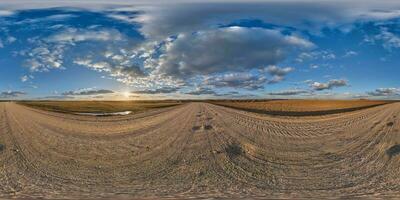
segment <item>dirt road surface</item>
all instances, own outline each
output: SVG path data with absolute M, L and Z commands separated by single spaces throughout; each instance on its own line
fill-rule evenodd
M 288 198 L 369 197 L 400 198 L 400 102 L 347 113 L 314 117 L 275 117 L 247 112 L 205 103 L 192 103 L 126 116 L 100 117 L 80 116 L 42 111 L 11 103 L 0 103 L 0 198 L 122 198 L 214 198 Z

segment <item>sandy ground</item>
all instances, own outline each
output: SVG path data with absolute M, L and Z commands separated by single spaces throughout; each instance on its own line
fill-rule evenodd
M 330 197 L 359 198 L 369 197 L 400 198 L 400 114 L 400 102 L 347 113 L 314 117 L 299 117 L 283 118 L 267 116 L 205 103 L 192 103 L 126 116 L 102 117 L 79 116 L 42 111 L 11 103 L 0 103 L 0 183 L 0 198 L 30 198 L 34 197 L 49 198 L 166 198 L 245 198 L 326 198 Z

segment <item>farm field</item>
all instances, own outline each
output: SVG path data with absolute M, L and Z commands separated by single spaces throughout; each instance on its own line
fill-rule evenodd
M 214 101 L 210 101 L 210 103 L 235 108 L 251 111 L 262 113 L 278 115 L 298 115 L 302 116 L 315 115 L 332 114 L 351 111 L 390 103 L 393 101 L 373 100 L 216 100 Z
M 129 111 L 133 113 L 144 111 L 151 109 L 173 106 L 181 104 L 179 101 L 169 101 L 22 101 L 18 103 L 35 108 L 51 111 L 69 113 L 111 113 Z
M 353 198 L 400 198 L 400 102 L 315 118 L 299 116 L 281 118 L 203 102 L 188 102 L 182 105 L 148 110 L 130 115 L 101 117 L 73 115 L 65 113 L 41 110 L 15 103 L 0 103 L 0 198 L 65 198 L 69 199 L 96 198 L 122 199 L 143 198 L 155 199 L 210 198 L 328 198 L 332 197 Z

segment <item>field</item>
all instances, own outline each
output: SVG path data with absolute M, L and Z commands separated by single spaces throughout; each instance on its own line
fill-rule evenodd
M 32 108 L 33 103 L 0 103 L 0 199 L 9 198 L 85 199 L 89 198 L 126 199 L 184 199 L 222 198 L 231 199 L 244 198 L 248 199 L 257 198 L 315 199 L 336 198 L 352 199 L 357 198 L 400 198 L 400 103 L 395 102 L 371 107 L 381 102 L 363 101 L 346 102 L 286 101 L 270 106 L 270 102 L 252 103 L 230 102 L 229 107 L 205 102 L 188 102 L 178 105 L 144 110 L 130 115 L 101 117 L 75 115 L 64 112 L 97 112 L 131 110 L 131 102 L 97 104 L 90 102 L 79 102 L 80 106 L 68 102 L 46 103 L 45 110 Z M 291 116 L 281 117 L 232 108 L 232 104 L 289 112 L 308 112 L 356 108 L 356 110 L 318 116 Z M 44 108 L 40 103 L 35 103 L 36 108 Z M 63 112 L 52 112 L 47 110 L 62 110 Z M 125 107 L 114 107 L 115 103 Z
M 388 101 L 360 100 L 255 100 L 251 101 L 247 100 L 218 100 L 209 102 L 219 105 L 235 108 L 256 112 L 275 115 L 302 116 L 315 115 L 332 114 L 345 112 L 357 110 L 365 108 L 373 107 L 379 105 L 381 105 L 392 102 Z
M 135 113 L 152 109 L 173 106 L 181 104 L 179 101 L 169 101 L 164 101 L 27 101 L 19 102 L 20 104 L 49 111 L 63 112 L 68 113 L 112 113 L 117 112 L 132 111 L 132 113 Z

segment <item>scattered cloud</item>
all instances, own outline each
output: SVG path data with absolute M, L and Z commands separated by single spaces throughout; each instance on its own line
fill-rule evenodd
M 78 65 L 83 66 L 95 71 L 102 72 L 106 72 L 112 77 L 116 78 L 117 81 L 127 84 L 132 84 L 138 78 L 144 77 L 145 73 L 143 72 L 139 66 L 129 64 L 124 66 L 119 63 L 117 63 L 113 62 L 113 63 L 105 61 L 100 61 L 96 62 L 89 58 L 80 58 L 73 61 L 73 62 Z
M 358 53 L 354 51 L 346 51 L 343 57 L 350 57 L 358 55 Z
M 376 40 L 380 40 L 382 42 L 382 46 L 386 49 L 390 51 L 393 49 L 398 48 L 400 48 L 400 37 L 396 34 L 391 32 L 386 28 L 381 28 L 381 32 L 372 39 Z
M 318 69 L 319 67 L 319 65 L 314 65 L 316 64 L 312 65 L 309 67 L 312 69 Z
M 21 82 L 25 82 L 29 80 L 27 79 L 29 79 L 27 75 L 25 75 L 21 77 Z
M 27 82 L 29 80 L 34 79 L 34 76 L 32 75 L 25 75 L 21 77 L 20 78 L 21 82 Z
M 297 62 L 304 62 L 318 60 L 332 60 L 336 59 L 336 55 L 332 52 L 327 50 L 323 50 L 319 51 L 315 51 L 307 52 L 303 52 L 298 55 L 296 59 Z
M 28 52 L 21 52 L 21 54 L 26 56 L 29 58 L 24 62 L 24 66 L 28 68 L 32 72 L 41 72 L 48 71 L 52 69 L 65 69 L 62 67 L 63 61 L 63 54 L 65 49 L 64 45 L 53 45 L 42 44 L 42 46 L 37 47 L 33 49 Z

